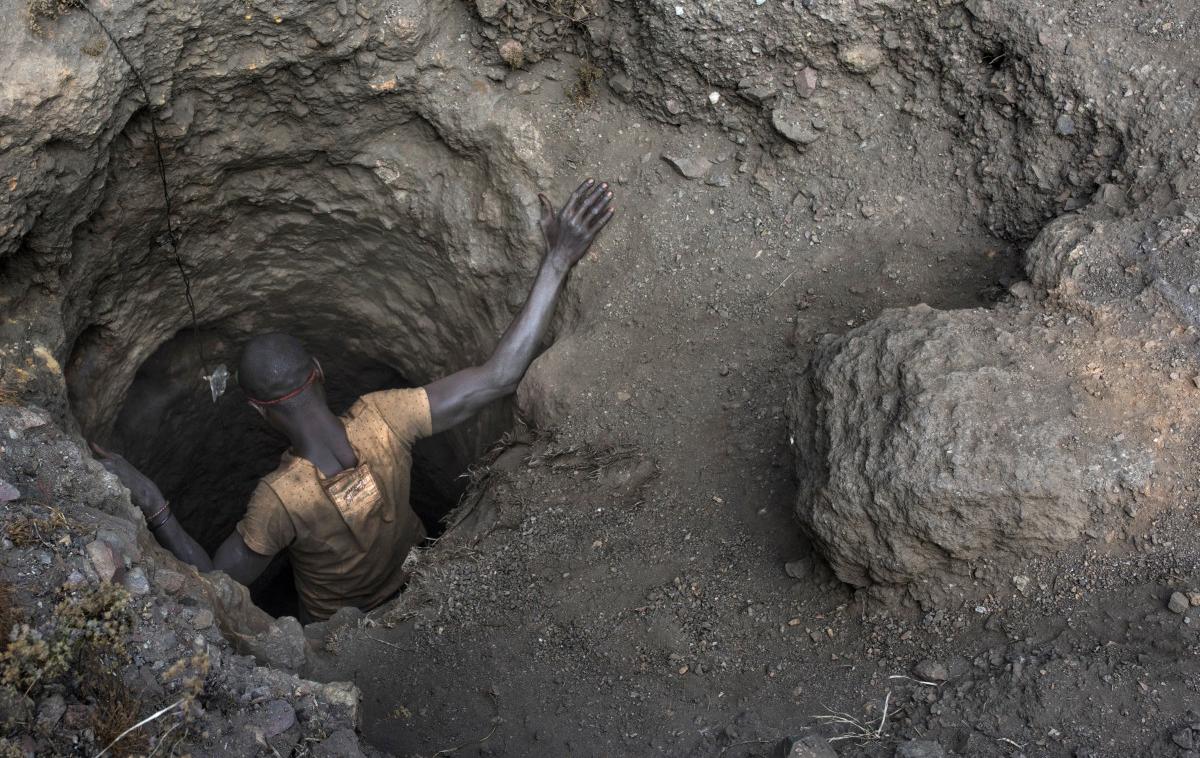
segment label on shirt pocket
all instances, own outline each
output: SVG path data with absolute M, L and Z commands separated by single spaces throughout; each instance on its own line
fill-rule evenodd
M 355 468 L 320 482 L 329 498 L 334 504 L 360 547 L 365 549 L 371 545 L 377 532 L 378 525 L 373 523 L 376 518 L 388 520 L 382 494 L 374 477 L 366 464 L 361 464 Z

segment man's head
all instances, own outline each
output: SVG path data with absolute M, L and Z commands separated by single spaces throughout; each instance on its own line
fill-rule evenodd
M 323 380 L 320 365 L 295 337 L 281 333 L 271 333 L 254 337 L 244 348 L 239 366 L 238 381 L 251 404 L 270 421 L 279 421 L 273 416 L 286 415 L 289 411 L 300 409 L 315 401 L 325 404 L 319 382 Z

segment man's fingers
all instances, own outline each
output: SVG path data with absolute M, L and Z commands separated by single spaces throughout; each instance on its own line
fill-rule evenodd
M 589 230 L 593 236 L 597 235 L 615 214 L 615 208 L 609 208 L 604 214 L 593 220 L 589 226 Z
M 605 191 L 606 187 L 605 183 L 598 183 L 579 198 L 572 209 L 572 213 L 579 214 L 586 210 L 596 198 Z
M 606 192 L 594 202 L 588 211 L 586 218 L 590 220 L 604 212 L 609 206 L 613 197 L 613 192 Z
M 581 221 L 586 220 L 591 209 L 604 198 L 607 191 L 607 184 L 601 182 L 580 202 L 574 210 L 576 220 Z
M 540 222 L 545 231 L 553 221 L 555 213 L 553 206 L 547 197 L 539 192 L 538 197 L 541 211 Z
M 594 179 L 589 178 L 584 181 L 570 196 L 564 206 L 564 209 L 569 209 L 583 196 L 585 192 L 595 184 Z

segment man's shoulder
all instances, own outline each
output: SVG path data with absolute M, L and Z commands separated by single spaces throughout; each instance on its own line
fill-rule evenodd
M 310 468 L 302 459 L 286 455 L 277 468 L 261 478 L 254 497 L 268 497 L 273 496 L 279 499 L 286 507 L 291 497 L 303 490 L 310 479 L 316 480 L 311 474 Z
M 368 419 L 380 421 L 400 438 L 410 440 L 429 436 L 431 423 L 428 397 L 423 387 L 385 390 L 362 395 L 347 414 L 350 418 L 363 420 Z

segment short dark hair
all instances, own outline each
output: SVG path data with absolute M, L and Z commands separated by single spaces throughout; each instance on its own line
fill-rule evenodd
M 314 358 L 295 337 L 281 333 L 269 333 L 253 337 L 243 349 L 240 361 L 238 376 L 239 385 L 251 399 L 266 401 L 281 397 L 303 385 L 314 368 Z

